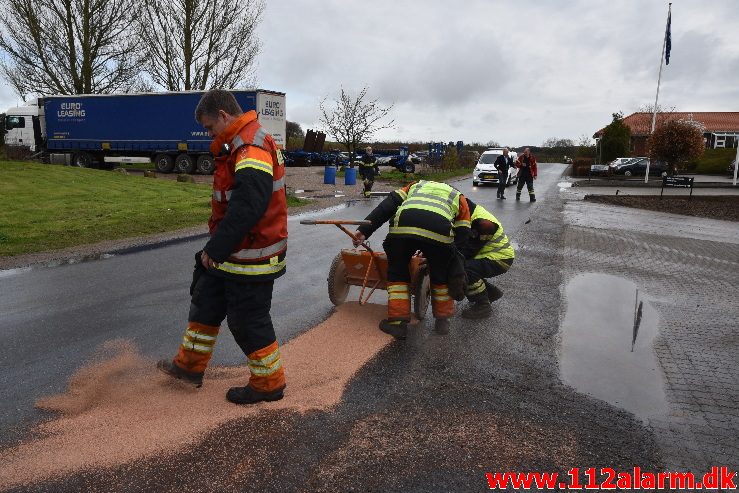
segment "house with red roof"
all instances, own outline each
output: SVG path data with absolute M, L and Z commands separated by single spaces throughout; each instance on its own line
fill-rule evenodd
M 656 125 L 672 120 L 680 120 L 695 121 L 701 123 L 704 129 L 704 139 L 707 148 L 736 148 L 739 141 L 739 112 L 657 112 Z M 631 149 L 632 155 L 648 155 L 648 138 L 650 134 L 652 117 L 652 113 L 637 112 L 623 118 L 623 123 L 631 129 Z M 594 139 L 598 139 L 603 135 L 604 127 L 593 135 Z

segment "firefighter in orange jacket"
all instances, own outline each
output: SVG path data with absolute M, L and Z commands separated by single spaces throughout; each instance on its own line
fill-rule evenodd
M 449 331 L 449 320 L 455 312 L 454 300 L 450 294 L 449 278 L 450 266 L 457 255 L 455 245 L 464 246 L 470 232 L 470 211 L 463 195 L 446 183 L 419 180 L 393 192 L 380 203 L 367 217 L 371 224 L 360 226 L 356 233 L 355 246 L 368 237 L 383 224 L 392 218 L 388 234 L 383 244 L 388 261 L 387 283 L 388 301 L 388 318 L 379 323 L 381 330 L 399 339 L 406 339 L 407 325 L 411 318 L 409 261 L 417 251 L 422 252 L 429 266 L 432 300 L 432 309 L 435 320 L 436 333 L 445 334 Z
M 226 318 L 235 340 L 245 354 L 251 375 L 247 386 L 230 388 L 226 399 L 239 405 L 282 399 L 285 386 L 284 372 L 270 313 L 273 285 L 274 280 L 284 274 L 287 243 L 287 208 L 282 158 L 273 139 L 258 122 L 254 110 L 244 113 L 231 92 L 212 89 L 204 94 L 195 110 L 195 119 L 212 135 L 211 152 L 216 158 L 211 205 L 212 213 L 209 223 L 210 238 L 201 252 L 196 253 L 196 266 L 191 287 L 191 302 L 187 328 L 178 352 L 173 360 L 161 360 L 157 367 L 169 375 L 200 387 L 204 372 L 212 355 L 221 323 Z

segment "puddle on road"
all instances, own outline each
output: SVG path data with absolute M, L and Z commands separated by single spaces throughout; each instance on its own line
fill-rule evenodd
M 646 293 L 637 290 L 636 284 L 625 279 L 603 274 L 590 273 L 578 275 L 566 285 L 567 311 L 561 327 L 562 341 L 560 355 L 560 372 L 563 380 L 580 391 L 631 412 L 645 421 L 649 416 L 662 412 L 666 405 L 662 374 L 653 349 L 653 341 L 657 333 L 658 315 L 647 299 Z
M 557 185 L 561 192 L 562 191 L 565 189 L 570 188 L 574 185 L 573 184 L 572 182 L 559 182 Z

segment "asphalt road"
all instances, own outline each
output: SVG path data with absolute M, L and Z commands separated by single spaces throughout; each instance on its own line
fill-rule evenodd
M 106 341 L 117 338 L 132 340 L 146 357 L 168 357 L 173 355 L 185 326 L 189 299 L 188 290 L 194 253 L 202 247 L 204 240 L 200 239 L 79 264 L 0 272 L 0 343 L 4 349 L 0 358 L 4 370 L 0 375 L 0 427 L 6 442 L 22 435 L 27 426 L 42 416 L 32 407 L 37 398 L 63 391 L 72 373 L 93 356 L 96 349 Z M 272 313 L 279 340 L 283 343 L 329 316 L 332 307 L 326 293 L 326 276 L 332 259 L 340 249 L 350 247 L 350 239 L 333 226 L 303 226 L 298 221 L 304 218 L 363 219 L 380 199 L 357 201 L 332 210 L 289 218 L 288 273 L 276 282 Z M 545 206 L 544 192 L 536 204 L 530 204 L 524 187 L 523 201 L 515 202 L 515 187 L 510 187 L 505 201 L 495 200 L 496 186 L 472 187 L 470 178 L 453 182 L 459 190 L 494 213 L 503 223 L 509 235 L 514 235 L 531 215 L 532 206 Z M 220 338 L 213 364 L 231 365 L 243 363 L 243 355 L 230 336 Z M 542 193 L 557 184 L 564 167 L 560 165 L 544 165 L 535 184 Z M 372 237 L 371 244 L 379 245 L 386 232 L 386 226 Z M 376 292 L 372 302 L 384 303 L 384 292 Z

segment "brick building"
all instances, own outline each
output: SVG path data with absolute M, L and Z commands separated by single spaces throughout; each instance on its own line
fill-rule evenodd
M 690 120 L 702 123 L 704 127 L 704 139 L 707 148 L 736 148 L 739 141 L 739 112 L 670 112 L 670 113 L 657 113 L 656 125 L 671 120 Z M 648 139 L 651 128 L 652 113 L 637 112 L 625 117 L 623 121 L 631 130 L 631 154 L 637 156 L 648 154 Z M 600 129 L 593 136 L 596 140 L 601 137 L 604 129 Z

